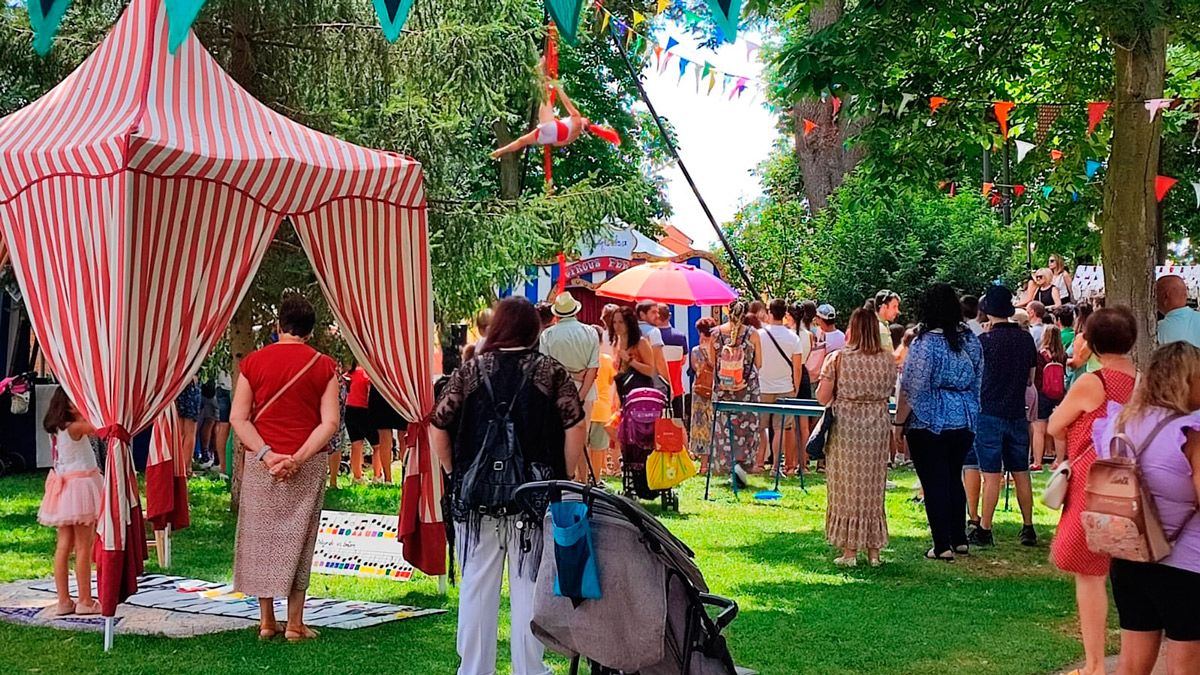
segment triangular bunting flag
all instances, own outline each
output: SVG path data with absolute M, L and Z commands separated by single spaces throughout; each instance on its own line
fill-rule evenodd
M 395 42 L 398 38 L 407 19 L 413 4 L 413 0 L 372 0 L 386 39 L 390 42 Z M 556 3 L 560 5 L 574 4 L 576 8 L 569 27 L 556 18 L 559 31 L 570 43 L 574 44 L 578 25 L 582 12 L 582 0 L 574 0 L 568 3 L 561 0 L 546 0 L 546 4 L 552 15 L 555 10 L 551 7 Z
M 614 27 L 616 35 L 619 38 L 625 37 L 628 28 L 624 21 L 620 19 L 616 19 L 614 23 Z
M 1144 103 L 1145 108 L 1149 113 L 1149 118 L 1152 123 L 1154 121 L 1159 111 L 1170 106 L 1172 103 L 1172 99 L 1160 98 L 1146 100 Z
M 646 21 L 646 17 L 639 12 L 635 10 L 633 13 L 633 25 L 635 28 Z
M 607 10 L 603 10 L 603 18 L 600 30 L 601 34 L 607 32 L 611 18 L 612 18 L 611 14 Z
M 1094 177 L 1097 172 L 1102 166 L 1102 162 L 1094 160 L 1086 160 L 1085 171 L 1086 176 L 1090 179 Z
M 1055 188 L 1052 186 L 1043 186 L 1041 191 L 1042 191 L 1043 198 L 1048 198 Z
M 1002 199 L 1001 195 L 997 192 L 993 192 L 990 197 L 990 202 L 991 206 L 996 207 L 1002 203 Z
M 937 112 L 938 108 L 945 104 L 948 99 L 940 96 L 934 96 L 930 98 L 930 113 L 932 114 Z
M 711 95 L 712 92 L 716 84 L 716 78 L 715 73 L 710 73 L 709 78 L 707 93 L 707 95 Z
M 724 41 L 731 44 L 735 42 L 740 17 L 741 5 L 742 0 L 706 0 L 712 11 L 714 20 L 721 31 Z
M 643 45 L 643 37 L 639 34 L 635 43 L 634 50 L 635 55 L 640 56 L 642 51 Z
M 700 23 L 701 19 L 699 15 L 694 12 L 685 9 L 683 12 L 684 20 L 690 27 L 694 27 Z
M 1050 154 L 1052 161 L 1058 162 L 1063 158 L 1064 154 L 1062 151 L 1055 149 L 1050 150 Z
M 1026 186 L 1022 184 L 1017 184 L 1012 187 L 1012 190 L 1016 198 L 1022 197 L 1026 190 Z
M 746 56 L 747 60 L 751 59 L 754 52 L 760 49 L 761 45 L 755 42 L 749 41 L 747 39 L 746 43 Z
M 671 60 L 675 55 L 671 52 L 667 52 L 666 57 L 663 61 L 660 67 L 660 74 L 665 73 L 666 68 L 668 67 Z
M 901 116 L 905 113 L 908 106 L 912 101 L 916 99 L 916 95 L 908 93 L 903 93 L 900 105 L 897 111 L 897 117 Z
M 1010 112 L 1015 105 L 1013 101 L 998 101 L 993 104 L 993 109 L 1003 137 L 1008 138 L 1008 116 Z
M 693 72 L 694 76 L 696 89 L 696 93 L 698 94 L 700 90 L 700 84 L 702 77 L 701 68 L 699 64 L 694 64 Z
M 169 32 L 169 40 L 168 44 L 170 53 L 175 54 L 179 46 L 187 36 L 205 0 L 164 0 L 168 19 Z M 397 38 L 389 38 L 393 42 Z
M 670 3 L 670 0 L 658 0 L 657 5 L 657 13 L 660 14 L 664 12 L 668 7 Z
M 990 182 L 984 182 L 982 185 L 982 193 L 984 197 L 988 197 L 992 193 L 994 186 L 994 184 Z
M 41 56 L 46 56 L 51 49 L 54 37 L 67 10 L 71 4 L 71 0 L 27 0 L 26 4 L 31 26 L 34 34 L 34 49 Z
M 1030 151 L 1036 147 L 1035 144 L 1020 140 L 1015 140 L 1015 143 L 1018 163 L 1020 163 Z
M 810 135 L 814 131 L 817 126 L 815 122 L 809 119 L 805 118 L 803 120 L 803 136 L 806 137 Z
M 1073 202 L 1078 202 L 1079 198 L 1079 194 L 1077 190 L 1072 190 L 1071 193 L 1071 198 Z
M 687 58 L 680 57 L 679 62 L 679 75 L 680 79 L 683 77 L 690 62 Z
M 1156 177 L 1155 190 L 1157 202 L 1161 202 L 1165 197 L 1168 192 L 1178 181 L 1176 178 L 1160 175 Z
M 722 94 L 726 93 L 730 84 L 732 80 L 732 75 L 724 74 L 722 82 Z
M 833 111 L 833 116 L 836 118 L 839 113 L 842 103 L 841 99 L 836 96 L 834 96 L 831 100 Z
M 1192 185 L 1196 194 L 1197 208 L 1200 208 L 1200 182 L 1193 182 Z
M 1111 103 L 1104 101 L 1090 102 L 1087 104 L 1088 114 L 1088 127 L 1087 134 L 1091 135 L 1109 107 Z
M 664 50 L 669 51 L 679 44 L 679 41 L 673 37 L 669 37 L 666 45 Z
M 1037 127 L 1035 137 L 1037 143 L 1041 144 L 1045 143 L 1051 128 L 1061 110 L 1061 106 L 1057 105 L 1042 105 L 1038 107 Z
M 710 73 L 712 71 L 712 67 L 710 63 L 706 61 L 704 65 L 700 77 L 707 77 Z
M 736 85 L 730 95 L 729 100 L 731 100 L 736 96 L 740 97 L 742 93 L 746 87 L 747 77 L 739 77 L 737 80 Z

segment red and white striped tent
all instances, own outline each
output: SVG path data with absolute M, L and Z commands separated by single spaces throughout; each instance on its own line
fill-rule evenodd
M 0 226 L 37 335 L 53 372 L 109 445 L 104 510 L 98 529 L 99 595 L 105 616 L 113 617 L 117 604 L 134 591 L 146 552 L 141 510 L 129 447 L 130 435 L 148 426 L 174 401 L 218 339 L 244 295 L 278 227 L 285 218 L 294 225 L 336 316 L 340 331 L 387 400 L 411 421 L 422 422 L 431 408 L 431 289 L 423 182 L 420 164 L 405 156 L 361 148 L 304 127 L 268 109 L 235 84 L 193 35 L 171 56 L 164 0 L 133 0 L 108 37 L 80 67 L 44 97 L 0 122 Z

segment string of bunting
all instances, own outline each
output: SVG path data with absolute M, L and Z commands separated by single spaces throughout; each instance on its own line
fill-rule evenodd
M 1152 124 L 1164 111 L 1178 109 L 1191 103 L 1193 107 L 1200 105 L 1200 99 L 1175 98 L 1152 98 L 1136 100 L 1071 102 L 1043 102 L 1021 103 L 1004 100 L 953 99 L 939 96 L 927 97 L 931 121 L 944 106 L 955 104 L 984 104 L 990 108 L 1001 135 L 1006 141 L 1010 139 L 1010 115 L 1016 106 L 1037 106 L 1036 117 L 1035 143 L 1013 137 L 1017 163 L 1023 162 L 1030 153 L 1047 141 L 1052 126 L 1064 108 L 1079 107 L 1086 108 L 1088 124 L 1086 134 L 1092 136 L 1113 105 L 1143 107 Z M 1023 197 L 1027 187 L 1021 184 L 1009 185 L 985 181 L 982 185 L 982 194 L 994 206 L 1000 205 L 1006 199 L 997 188 L 1009 188 L 1014 200 Z M 1160 203 L 1180 180 L 1171 176 L 1157 175 L 1155 183 L 1156 198 Z M 1090 182 L 1105 165 L 1102 160 L 1084 158 L 1084 174 Z M 903 115 L 918 98 L 915 94 L 903 93 L 895 112 L 898 117 Z M 805 139 L 820 127 L 814 120 L 802 118 L 802 135 Z M 1055 165 L 1064 159 L 1066 153 L 1056 148 L 1049 148 L 1048 155 Z M 950 181 L 941 181 L 938 189 L 947 190 L 951 196 L 957 194 L 958 185 Z M 841 106 L 841 100 L 835 96 L 829 98 L 835 119 Z M 1200 208 L 1200 181 L 1191 182 L 1196 196 L 1196 208 Z M 1041 189 L 1042 198 L 1049 198 L 1055 190 L 1054 186 L 1045 185 Z M 1069 192 L 1072 201 L 1078 201 L 1080 195 L 1075 189 Z M 885 103 L 882 110 L 887 113 L 888 107 Z

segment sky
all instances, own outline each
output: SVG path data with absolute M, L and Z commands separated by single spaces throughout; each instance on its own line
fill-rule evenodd
M 674 24 L 668 24 L 666 30 L 659 33 L 660 43 L 665 43 L 669 35 L 681 43 L 672 50 L 676 55 L 660 75 L 653 57 L 644 73 L 646 90 L 657 111 L 675 126 L 681 156 L 718 223 L 731 220 L 741 205 L 761 195 L 760 180 L 750 173 L 768 156 L 776 135 L 774 116 L 763 106 L 763 97 L 752 82 L 739 100 L 721 94 L 722 78 L 718 77 L 713 93 L 707 96 L 707 81 L 702 81 L 698 94 L 693 68 L 680 80 L 678 61 L 680 57 L 702 62 L 706 60 L 719 70 L 751 78 L 760 77 L 761 67 L 757 53 L 748 61 L 745 40 L 740 34 L 737 42 L 714 51 L 697 47 L 694 38 Z M 668 221 L 696 240 L 696 248 L 707 249 L 717 237 L 677 165 L 662 171 L 668 182 L 668 197 L 675 213 Z M 750 41 L 761 42 L 759 35 L 749 34 Z

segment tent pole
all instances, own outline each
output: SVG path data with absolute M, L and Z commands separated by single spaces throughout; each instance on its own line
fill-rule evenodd
M 638 75 L 617 36 L 614 29 L 610 27 L 609 36 L 621 57 L 632 80 L 637 88 L 642 100 L 646 105 L 659 130 L 662 139 L 681 170 L 691 189 L 711 224 L 731 262 L 741 277 L 751 295 L 757 298 L 759 294 L 756 286 L 713 215 L 670 137 L 661 118 L 656 111 L 645 90 Z
M 105 617 L 104 632 L 104 651 L 109 652 L 112 648 L 113 644 L 114 624 L 114 617 Z

